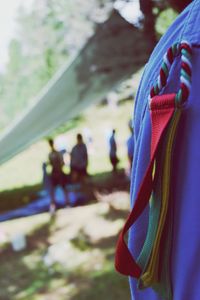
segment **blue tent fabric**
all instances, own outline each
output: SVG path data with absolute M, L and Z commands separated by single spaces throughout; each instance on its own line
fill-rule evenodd
M 172 242 L 172 253 L 170 266 L 174 300 L 196 300 L 200 299 L 200 267 L 199 262 L 200 244 L 199 240 L 200 234 L 199 218 L 200 206 L 199 196 L 200 192 L 199 188 L 200 172 L 200 141 L 199 137 L 200 131 L 200 113 L 199 90 L 200 64 L 200 0 L 194 0 L 183 12 L 177 19 L 160 41 L 154 50 L 146 67 L 137 94 L 134 121 L 135 144 L 131 188 L 131 204 L 133 205 L 142 180 L 149 161 L 150 153 L 150 143 L 151 131 L 150 116 L 148 106 L 148 97 L 151 87 L 155 83 L 158 76 L 164 54 L 175 42 L 179 42 L 185 40 L 191 43 L 193 49 L 192 62 L 192 84 L 191 93 L 187 104 L 182 113 L 182 117 L 178 131 L 174 150 L 172 180 L 172 198 L 174 202 L 174 220 Z M 144 243 L 146 235 L 148 223 L 148 207 L 136 224 L 131 229 L 129 233 L 129 247 L 134 257 L 138 257 Z M 137 281 L 130 277 L 131 295 L 132 300 L 170 300 L 162 298 L 150 288 L 141 291 L 137 289 Z M 170 73 L 168 84 L 162 93 L 176 92 L 179 88 L 180 66 L 180 59 L 177 58 Z

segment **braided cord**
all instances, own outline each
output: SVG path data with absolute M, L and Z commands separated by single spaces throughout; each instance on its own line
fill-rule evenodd
M 192 49 L 189 43 L 185 41 L 180 42 L 182 43 L 176 43 L 171 46 L 168 50 L 166 54 L 164 55 L 160 71 L 158 78 L 155 84 L 151 89 L 150 94 L 150 98 L 160 94 L 162 90 L 167 84 L 168 79 L 171 67 L 176 57 L 180 55 L 181 56 L 181 60 L 180 83 L 180 87 L 176 95 L 176 102 L 178 107 L 188 99 L 191 87 L 192 65 L 191 61 L 192 59 Z

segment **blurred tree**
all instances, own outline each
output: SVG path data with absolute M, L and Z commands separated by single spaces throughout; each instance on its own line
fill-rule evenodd
M 21 110 L 27 107 L 34 97 L 62 65 L 67 63 L 70 57 L 75 54 L 92 34 L 94 27 L 96 23 L 103 22 L 107 17 L 113 6 L 114 0 L 92 0 L 88 1 L 80 0 L 34 0 L 30 10 L 20 7 L 17 16 L 17 30 L 15 38 L 10 42 L 8 62 L 4 72 L 0 77 L 0 94 L 1 98 L 0 117 L 0 128 L 5 125 L 17 115 Z M 140 0 L 141 9 L 144 15 L 144 30 L 154 45 L 156 39 L 155 28 L 155 21 L 157 16 L 163 9 L 166 5 L 166 0 Z M 122 0 L 125 2 L 131 1 L 129 0 Z
M 15 117 L 17 113 L 26 107 L 31 100 L 49 80 L 53 76 L 60 66 L 66 63 L 71 55 L 81 48 L 85 41 L 92 33 L 94 23 L 106 17 L 106 12 L 108 12 L 107 5 L 108 1 L 104 0 L 96 0 L 86 1 L 83 6 L 81 0 L 46 0 L 42 1 L 38 0 L 34 0 L 32 8 L 29 12 L 24 7 L 20 7 L 17 16 L 17 33 L 15 38 L 10 42 L 8 60 L 5 70 L 0 79 L 1 109 L 1 114 L 4 113 L 5 118 L 1 117 L 0 124 L 1 128 L 7 122 Z
M 177 15 L 177 14 L 173 9 L 169 8 L 166 9 L 162 11 L 157 19 L 156 24 L 156 30 L 157 34 L 161 35 L 162 36 L 165 32 L 166 30 L 169 26 L 175 19 Z
M 181 12 L 192 0 L 185 0 L 181 1 L 173 0 L 139 0 L 140 2 L 140 8 L 144 16 L 143 24 L 144 26 L 144 32 L 149 39 L 152 40 L 153 45 L 156 41 L 157 37 L 157 33 L 161 34 L 162 35 L 171 22 L 174 20 L 177 15 L 177 12 Z
M 161 13 L 169 7 L 169 1 L 167 0 L 140 0 L 140 8 L 144 16 L 143 22 L 144 32 L 146 36 L 150 41 L 152 43 L 152 47 L 154 47 L 155 43 L 157 42 L 157 38 L 156 23 L 158 18 Z
M 153 0 L 140 0 L 140 8 L 144 16 L 144 32 L 148 38 L 151 43 L 152 43 L 152 47 L 155 45 L 156 41 L 155 23 L 155 16 L 153 11 L 154 5 L 154 4 Z

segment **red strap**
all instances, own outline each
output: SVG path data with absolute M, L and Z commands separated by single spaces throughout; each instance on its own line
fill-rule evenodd
M 145 208 L 149 201 L 152 191 L 153 185 L 152 170 L 153 172 L 154 159 L 155 159 L 158 147 L 161 142 L 165 129 L 169 123 L 173 115 L 175 108 L 175 98 L 176 94 L 170 94 L 166 95 L 157 96 L 153 97 L 150 104 L 151 116 L 152 131 L 151 136 L 151 158 L 144 177 L 142 182 L 133 208 L 127 219 L 123 229 L 119 237 L 116 250 L 115 261 L 115 267 L 117 271 L 125 275 L 128 275 L 134 277 L 139 278 L 142 271 L 139 265 L 137 264 L 129 250 L 124 239 L 125 235 L 131 227 L 139 217 Z

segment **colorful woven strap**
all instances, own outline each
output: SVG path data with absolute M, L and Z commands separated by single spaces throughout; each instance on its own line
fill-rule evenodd
M 172 300 L 173 296 L 171 278 L 170 262 L 173 225 L 173 212 L 174 200 L 170 196 L 171 170 L 173 161 L 172 160 L 174 141 L 182 110 L 176 109 L 175 111 L 169 127 L 166 132 L 163 145 L 160 151 L 160 157 L 158 158 L 159 168 L 156 169 L 157 173 L 157 177 L 155 181 L 152 205 L 150 207 L 150 218 L 147 237 L 144 244 L 146 251 L 142 250 L 141 254 L 142 258 L 139 258 L 144 262 L 145 260 L 146 264 L 143 269 L 143 273 L 140 278 L 137 286 L 141 289 L 142 288 L 151 287 L 156 290 L 162 299 Z
M 161 199 L 157 199 L 157 201 L 161 201 L 162 205 L 160 211 L 158 209 L 159 214 L 159 222 L 155 225 L 157 225 L 157 230 L 155 240 L 153 240 L 152 252 L 149 248 L 151 255 L 150 260 L 149 260 L 147 268 L 143 273 L 140 280 L 141 280 L 143 287 L 147 287 L 151 286 L 159 281 L 159 273 L 158 269 L 160 256 L 162 255 L 160 249 L 161 239 L 165 224 L 169 205 L 170 180 L 171 170 L 172 150 L 173 148 L 174 140 L 177 128 L 181 113 L 181 109 L 175 110 L 175 112 L 171 123 L 168 130 L 166 142 L 166 147 L 165 151 L 166 155 L 164 161 L 164 166 L 162 171 L 161 194 Z M 154 214 L 158 208 L 152 206 L 152 209 L 154 209 Z M 151 220 L 154 222 L 156 220 Z
M 136 262 L 132 256 L 128 248 L 124 239 L 125 235 L 129 229 L 135 222 L 141 214 L 148 203 L 152 192 L 153 186 L 153 179 L 152 174 L 154 162 L 157 152 L 159 146 L 162 140 L 164 132 L 170 121 L 174 113 L 175 107 L 175 100 L 176 94 L 168 94 L 170 95 L 155 96 L 152 100 L 150 105 L 151 113 L 152 130 L 151 151 L 151 159 L 141 185 L 133 208 L 129 216 L 119 237 L 116 253 L 115 260 L 115 266 L 118 271 L 119 272 L 125 275 L 129 275 L 133 277 L 139 278 L 142 272 L 141 268 Z
M 160 246 L 168 212 L 169 193 L 166 187 L 169 183 L 170 179 L 170 160 L 174 138 L 180 114 L 179 108 L 183 105 L 188 98 L 191 86 L 191 47 L 186 41 L 172 46 L 164 57 L 158 80 L 151 90 L 150 94 L 151 98 L 150 106 L 152 127 L 151 144 L 151 153 L 150 162 L 148 166 L 137 196 L 135 202 L 134 206 L 126 222 L 118 240 L 115 261 L 116 268 L 120 273 L 141 279 L 139 284 L 143 287 L 155 284 L 158 279 L 158 269 L 160 253 Z M 153 214 L 155 224 L 151 226 L 152 231 L 148 229 L 147 239 L 144 244 L 141 254 L 136 262 L 127 246 L 124 238 L 130 227 L 136 222 L 148 203 L 155 186 L 156 175 L 153 177 L 153 168 L 158 154 L 158 150 L 166 138 L 167 140 L 166 144 L 169 152 L 166 157 L 167 163 L 164 163 L 164 176 L 160 184 L 162 185 L 161 194 L 165 194 L 160 203 L 155 204 L 153 209 L 156 209 Z M 162 95 L 158 95 L 166 84 L 171 66 L 175 57 L 181 54 L 181 64 L 180 87 L 179 91 L 175 94 Z M 169 130 L 166 129 L 171 122 Z M 153 218 L 149 220 L 153 224 Z M 167 137 L 164 133 L 168 132 Z
M 159 95 L 162 91 L 162 90 L 167 84 L 167 82 L 169 75 L 170 70 L 173 63 L 176 57 L 180 55 L 181 56 L 180 87 L 180 88 L 176 95 L 176 100 L 177 104 L 181 105 L 182 103 L 186 101 L 189 95 L 191 87 L 191 83 L 192 67 L 191 61 L 192 57 L 192 51 L 191 47 L 189 43 L 185 41 L 182 41 L 184 42 L 174 44 L 173 46 L 169 48 L 167 52 L 164 56 L 159 75 L 157 80 L 155 84 L 152 88 L 150 92 L 150 96 L 152 99 L 155 95 Z

